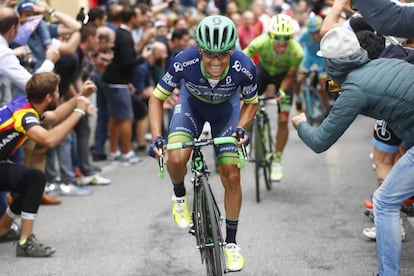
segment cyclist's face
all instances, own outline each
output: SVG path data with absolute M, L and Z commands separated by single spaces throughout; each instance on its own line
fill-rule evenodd
M 287 51 L 289 42 L 285 42 L 285 41 L 282 42 L 276 41 L 273 42 L 273 47 L 275 52 L 277 55 L 281 55 L 285 53 Z
M 289 36 L 274 36 L 272 37 L 273 41 L 273 46 L 274 50 L 277 55 L 281 55 L 285 53 L 287 51 L 289 43 L 289 40 L 293 37 Z
M 320 42 L 321 38 L 321 36 L 319 32 L 311 32 L 310 34 L 312 39 L 315 41 Z
M 200 51 L 200 52 L 202 56 L 202 61 L 208 74 L 209 74 L 212 79 L 219 79 L 224 72 L 227 67 L 228 67 L 232 50 L 227 51 L 223 52 L 212 52 L 201 50 Z

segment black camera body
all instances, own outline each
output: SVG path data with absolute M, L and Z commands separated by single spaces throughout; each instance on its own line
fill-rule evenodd
M 36 62 L 35 58 L 31 55 L 22 55 L 24 56 L 20 56 L 19 59 L 21 65 L 26 68 L 32 69 L 36 66 Z

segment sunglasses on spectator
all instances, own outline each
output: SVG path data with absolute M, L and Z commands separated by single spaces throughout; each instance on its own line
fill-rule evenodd
M 230 50 L 223 52 L 214 52 L 206 51 L 201 49 L 201 54 L 208 58 L 208 59 L 212 59 L 216 58 L 219 59 L 223 59 L 228 57 L 232 54 L 232 50 Z
M 286 42 L 290 40 L 291 38 L 292 40 L 292 36 L 279 36 L 275 35 L 277 36 L 273 36 L 273 39 L 276 41 L 282 42 Z

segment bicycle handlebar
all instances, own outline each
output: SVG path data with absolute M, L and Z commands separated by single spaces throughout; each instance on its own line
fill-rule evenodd
M 229 137 L 219 137 L 211 139 L 203 139 L 186 142 L 182 142 L 172 143 L 166 145 L 167 151 L 187 148 L 192 147 L 200 147 L 210 145 L 231 144 L 235 144 L 237 138 L 228 136 Z M 239 157 L 239 161 L 237 165 L 239 169 L 245 168 L 245 162 L 247 158 L 247 154 L 246 149 L 242 150 L 238 148 Z M 158 167 L 158 174 L 160 178 L 164 178 L 164 158 L 159 158 Z
M 217 145 L 222 144 L 235 143 L 236 139 L 233 137 L 216 137 L 218 138 L 208 139 L 203 139 L 186 142 L 180 142 L 167 144 L 167 150 L 173 150 L 199 146 L 205 146 L 214 144 Z
M 259 101 L 264 101 L 268 100 L 275 99 L 275 97 L 278 95 L 269 96 L 263 95 L 259 95 L 258 97 Z

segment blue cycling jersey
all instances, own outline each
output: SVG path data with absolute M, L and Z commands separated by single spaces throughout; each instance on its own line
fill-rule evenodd
M 222 103 L 228 100 L 236 93 L 241 93 L 244 102 L 249 103 L 257 103 L 257 97 L 256 70 L 253 61 L 241 52 L 236 50 L 231 56 L 228 70 L 224 72 L 222 77 L 216 86 L 212 87 L 207 79 L 208 75 L 203 71 L 201 61 L 202 57 L 199 52 L 196 46 L 191 46 L 177 55 L 172 61 L 167 72 L 159 82 L 153 94 L 162 100 L 165 100 L 179 84 L 181 80 L 185 80 L 185 86 L 189 93 L 200 101 L 208 103 L 217 104 Z
M 326 77 L 327 75 L 324 69 L 324 63 L 323 58 L 316 55 L 316 54 L 320 49 L 320 43 L 312 39 L 311 35 L 307 29 L 304 29 L 301 34 L 299 38 L 299 42 L 304 50 L 304 57 L 300 65 L 301 70 L 306 72 L 310 72 L 313 65 L 317 65 L 320 78 L 321 77 Z

